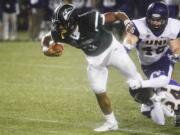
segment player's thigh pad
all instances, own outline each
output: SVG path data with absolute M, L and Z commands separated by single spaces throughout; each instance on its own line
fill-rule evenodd
M 111 65 L 118 69 L 122 74 L 123 72 L 123 75 L 129 79 L 133 79 L 138 80 L 136 79 L 141 79 L 141 77 L 139 73 L 138 73 L 134 63 L 133 62 L 126 51 L 122 44 L 120 44 L 117 40 L 113 38 L 113 42 L 112 43 L 113 49 L 110 55 L 111 55 L 109 61 L 109 65 Z
M 96 94 L 102 93 L 106 91 L 106 87 L 108 74 L 108 69 L 106 67 L 98 66 L 89 65 L 87 69 L 88 78 L 90 85 L 91 89 L 96 93 L 98 93 Z

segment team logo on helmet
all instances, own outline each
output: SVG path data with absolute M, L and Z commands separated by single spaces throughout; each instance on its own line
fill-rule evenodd
M 68 35 L 69 35 L 75 30 L 77 23 L 76 18 L 77 20 L 77 14 L 74 6 L 73 6 L 69 4 L 64 4 L 66 5 L 61 5 L 55 9 L 52 20 L 52 23 L 55 30 L 59 33 L 61 33 L 59 34 L 64 36 L 62 36 L 63 38 Z
M 63 16 L 65 20 L 68 20 L 69 17 L 73 11 L 73 7 L 68 7 L 70 8 L 66 8 L 63 13 Z

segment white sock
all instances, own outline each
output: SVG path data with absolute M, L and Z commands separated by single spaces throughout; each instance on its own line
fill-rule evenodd
M 117 121 L 113 112 L 107 115 L 104 115 L 104 116 L 106 120 L 107 121 L 111 123 L 117 123 Z
M 165 123 L 165 119 L 162 107 L 161 108 L 161 103 L 159 102 L 155 102 L 153 103 L 154 107 L 151 112 L 151 117 L 154 122 L 159 125 L 164 125 Z

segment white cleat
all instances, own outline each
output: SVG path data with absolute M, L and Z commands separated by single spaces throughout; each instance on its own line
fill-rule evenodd
M 118 130 L 118 123 L 116 122 L 113 123 L 106 121 L 103 125 L 93 130 L 96 132 L 101 132 L 114 131 Z

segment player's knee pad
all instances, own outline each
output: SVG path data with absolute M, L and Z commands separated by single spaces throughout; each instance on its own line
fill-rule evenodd
M 95 94 L 100 94 L 105 92 L 107 91 L 103 88 L 99 88 L 96 87 L 92 88 L 92 89 Z
M 133 97 L 136 102 L 144 104 L 151 105 L 152 103 L 153 102 L 149 99 L 154 95 L 154 89 L 152 88 L 141 88 L 134 90 L 133 91 L 130 87 L 129 89 L 130 95 Z

